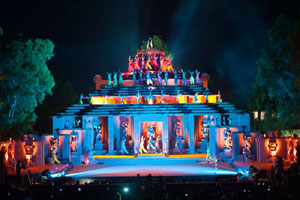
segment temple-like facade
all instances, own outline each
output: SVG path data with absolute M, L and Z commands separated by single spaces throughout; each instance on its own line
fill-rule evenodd
M 222 101 L 220 93 L 211 92 L 208 88 L 209 75 L 205 73 L 177 70 L 172 65 L 171 59 L 165 55 L 164 51 L 155 49 L 148 45 L 148 49 L 138 51 L 133 61 L 129 56 L 128 72 L 107 73 L 108 80 L 103 80 L 99 74 L 93 78 L 97 89 L 86 97 L 82 95 L 78 104 L 68 107 L 65 111 L 53 116 L 53 132 L 60 149 L 58 157 L 61 161 L 65 160 L 80 163 L 87 160 L 86 156 L 93 155 L 95 159 L 99 155 L 132 155 L 136 158 L 140 155 L 148 155 L 166 156 L 174 154 L 207 154 L 208 158 L 226 161 L 230 159 L 239 160 L 242 154 L 243 133 L 249 132 L 250 121 L 249 114 L 237 109 L 234 105 Z M 48 146 L 53 136 L 45 136 Z

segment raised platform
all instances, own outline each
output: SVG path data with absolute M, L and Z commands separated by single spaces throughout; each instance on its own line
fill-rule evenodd
M 87 178 L 106 177 L 134 177 L 138 174 L 145 176 L 149 174 L 153 176 L 211 176 L 236 175 L 237 173 L 234 168 L 227 163 L 218 163 L 216 168 L 215 163 L 198 162 L 196 163 L 186 163 L 170 164 L 166 164 L 158 163 L 154 164 L 150 163 L 147 163 L 136 165 L 110 164 L 96 165 L 89 166 L 87 165 L 78 165 L 73 168 L 66 173 L 66 177 L 71 177 L 77 179 Z
M 206 158 L 206 154 L 184 154 L 170 155 L 166 155 L 162 153 L 157 153 L 159 154 L 138 154 L 137 156 L 133 155 L 95 155 L 93 156 L 96 161 L 100 163 L 107 164 L 132 165 L 143 164 L 174 164 L 187 163 L 204 162 Z

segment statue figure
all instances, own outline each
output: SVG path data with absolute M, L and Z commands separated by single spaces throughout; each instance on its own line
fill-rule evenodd
M 122 123 L 123 131 L 124 132 L 126 137 L 128 136 L 128 134 L 129 122 L 126 121 Z
M 182 136 L 181 129 L 180 121 L 176 121 L 178 122 L 174 123 L 174 131 L 176 135 L 176 138 L 178 136 Z
M 198 93 L 197 91 L 194 95 L 194 103 L 198 103 L 198 99 L 197 96 L 198 98 Z
M 201 85 L 200 72 L 201 71 L 196 70 L 196 84 Z
M 71 152 L 77 152 L 78 146 L 78 133 L 73 131 L 72 131 L 70 135 L 71 136 L 70 139 L 70 146 Z
M 140 70 L 139 71 L 139 84 L 142 85 L 143 83 L 142 73 L 142 69 Z
M 224 133 L 224 149 L 227 150 L 232 151 L 232 137 L 231 130 L 229 129 L 225 129 L 223 133 Z
M 165 84 L 168 85 L 168 70 L 165 70 L 164 78 L 165 80 Z
M 184 70 L 182 69 L 181 68 L 182 76 L 183 85 L 187 85 L 186 72 L 182 71 Z
M 74 119 L 73 122 L 73 128 L 80 128 L 80 124 L 81 120 L 79 119 Z
M 76 128 L 76 119 L 73 119 L 73 124 L 72 128 Z
M 108 85 L 111 85 L 111 73 L 107 73 L 108 77 Z
M 178 83 L 178 77 L 177 72 L 178 71 L 174 70 L 174 82 L 176 86 Z
M 215 120 L 215 125 L 218 126 L 218 117 L 216 115 Z
M 153 85 L 153 83 L 151 77 L 150 69 L 148 67 L 148 71 L 146 76 L 147 78 L 147 85 Z
M 141 96 L 139 90 L 137 92 L 137 103 L 141 103 L 141 99 L 140 98 Z
M 163 99 L 164 95 L 164 91 L 162 89 L 160 99 L 160 103 L 164 103 Z
M 113 75 L 114 81 L 113 82 L 114 86 L 118 85 L 117 78 L 118 72 L 113 72 L 114 76 Z
M 65 122 L 64 127 L 64 129 L 69 129 L 69 122 L 68 118 Z
M 294 148 L 295 150 L 294 145 L 292 140 L 290 137 L 288 145 L 288 158 L 292 163 L 295 159 L 294 158 Z
M 250 138 L 245 137 L 243 141 L 243 153 L 244 161 L 247 161 L 251 159 L 251 152 L 250 147 L 251 149 L 251 143 Z
M 224 114 L 222 117 L 222 125 L 225 126 L 227 125 L 226 120 L 226 116 Z
M 132 77 L 133 75 L 133 85 L 137 85 L 136 75 L 136 71 L 134 69 L 133 73 Z
M 154 142 L 155 132 L 152 125 L 150 123 L 147 128 L 147 137 L 149 138 L 148 140 L 147 151 L 151 150 L 150 149 L 155 151 L 155 147 Z
M 270 139 L 269 142 L 268 146 L 269 150 L 269 153 L 271 157 L 275 157 L 277 153 L 278 143 L 277 144 L 276 139 Z
M 8 167 L 13 168 L 14 168 L 15 164 L 15 153 L 14 146 L 14 142 L 10 137 L 10 140 L 8 146 L 7 153 L 7 157 Z
M 179 98 L 181 94 L 180 95 L 180 90 L 177 90 L 176 100 L 179 102 L 180 100 L 180 98 Z
M 11 124 L 13 119 L 15 110 L 17 103 L 17 98 L 14 94 L 14 99 L 12 104 L 8 95 L 7 99 L 8 97 L 8 101 L 10 105 L 9 116 L 8 114 L 9 119 L 9 123 Z
M 174 149 L 174 153 L 182 153 L 181 148 L 180 150 L 179 144 L 182 138 L 180 137 L 182 136 L 176 136 L 175 144 Z
M 153 48 L 153 44 L 152 39 L 150 36 L 147 43 L 147 49 L 152 49 Z
M 142 153 L 140 154 L 144 153 L 148 153 L 146 149 L 144 147 L 144 143 L 145 139 L 144 136 L 141 136 L 139 148 L 139 153 Z
M 81 92 L 80 97 L 79 103 L 82 104 L 83 104 L 83 103 L 84 96 Z
M 122 85 L 123 83 L 123 79 L 122 74 L 119 68 L 119 84 Z
M 155 135 L 155 132 L 153 128 L 153 125 L 149 124 L 147 128 L 147 137 L 148 137 L 152 136 L 154 139 Z
M 102 136 L 102 121 L 98 120 L 98 122 L 93 121 L 95 122 L 93 122 L 94 136 L 94 147 L 95 149 L 95 145 L 97 142 L 101 142 Z
M 228 125 L 231 126 L 232 126 L 232 118 L 229 118 L 228 121 Z
M 162 72 L 160 71 L 158 71 L 157 74 L 159 85 L 162 85 L 162 77 L 161 76 Z
M 60 162 L 57 158 L 58 146 L 58 140 L 54 138 L 52 138 L 50 139 L 50 143 L 51 159 L 51 164 L 55 164 L 56 163 L 60 164 Z
M 158 136 L 156 137 L 155 146 L 156 152 L 161 153 L 161 150 L 159 142 L 160 142 L 160 136 Z
M 76 121 L 76 128 L 80 128 L 80 126 L 81 120 L 79 119 L 77 120 Z
M 123 154 L 129 154 L 129 153 L 126 148 L 126 143 L 127 137 L 125 136 L 127 135 L 123 136 L 121 143 L 121 149 L 120 153 Z

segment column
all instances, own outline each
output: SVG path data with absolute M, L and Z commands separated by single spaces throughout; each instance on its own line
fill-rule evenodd
M 113 142 L 114 138 L 114 117 L 112 116 L 108 116 L 108 154 L 112 154 L 111 155 L 113 154 L 114 140 Z
M 189 149 L 188 147 L 188 152 L 191 153 L 195 153 L 195 149 L 194 132 L 194 115 L 183 115 L 182 118 L 183 133 L 184 137 L 188 139 Z
M 138 154 L 139 152 L 140 135 L 139 130 L 139 117 L 135 116 L 133 118 L 133 129 L 134 133 L 133 131 L 134 137 L 134 154 Z
M 163 117 L 162 138 L 161 137 L 162 147 L 163 153 L 168 154 L 169 152 L 169 145 L 168 141 L 169 143 L 168 136 L 168 117 L 167 115 Z

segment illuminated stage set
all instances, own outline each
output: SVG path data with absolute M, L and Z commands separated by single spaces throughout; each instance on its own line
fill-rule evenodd
M 286 158 L 295 152 L 287 147 L 292 144 L 296 146 L 295 141 L 288 138 L 281 138 L 257 137 L 256 133 L 249 134 L 250 120 L 249 113 L 237 109 L 234 105 L 222 101 L 220 92 L 214 93 L 208 89 L 209 75 L 198 71 L 191 71 L 175 70 L 169 57 L 167 57 L 164 51 L 152 48 L 148 42 L 148 48 L 138 51 L 133 61 L 129 56 L 128 72 L 123 73 L 119 72 L 107 73 L 107 80 L 103 80 L 100 75 L 96 75 L 93 79 L 97 89 L 86 97 L 81 95 L 79 103 L 69 107 L 63 112 L 53 116 L 53 134 L 44 136 L 35 140 L 27 139 L 21 145 L 16 145 L 16 156 L 20 158 L 26 154 L 31 154 L 28 158 L 31 166 L 41 166 L 45 163 L 71 163 L 75 166 L 84 164 L 89 165 L 100 163 L 98 171 L 94 168 L 91 172 L 100 173 L 105 170 L 103 166 L 120 165 L 128 165 L 145 165 L 166 164 L 170 170 L 181 164 L 189 165 L 182 174 L 189 174 L 189 169 L 196 169 L 198 165 L 200 171 L 204 172 L 206 168 L 194 163 L 208 160 L 214 162 L 228 162 L 256 160 L 260 162 L 272 162 L 277 155 Z M 28 152 L 24 149 L 26 145 L 31 148 Z M 231 174 L 234 169 L 232 168 L 227 172 Z M 76 169 L 73 174 L 79 173 Z M 134 172 L 139 172 L 137 167 Z

